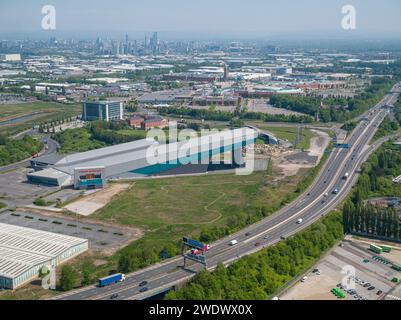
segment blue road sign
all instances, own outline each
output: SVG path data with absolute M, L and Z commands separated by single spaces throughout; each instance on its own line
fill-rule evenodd
M 183 237 L 183 243 L 187 245 L 194 248 L 203 250 L 205 247 L 206 246 L 202 243 L 198 241 L 191 239 L 188 237 Z
M 198 262 L 204 264 L 206 263 L 206 259 L 204 255 L 195 255 L 190 253 L 185 257 L 196 262 Z
M 349 149 L 350 148 L 349 144 L 335 144 L 334 147 L 337 148 Z

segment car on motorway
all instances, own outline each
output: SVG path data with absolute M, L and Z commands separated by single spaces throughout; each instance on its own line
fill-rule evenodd
M 266 240 L 270 237 L 267 235 L 263 237 L 265 238 L 264 239 Z
M 120 296 L 118 294 L 115 294 L 111 295 L 112 296 L 109 298 L 113 300 L 118 298 Z
M 255 245 L 255 247 L 258 247 L 262 244 L 260 242 L 256 242 Z
M 250 232 L 248 232 L 244 234 L 246 235 L 244 236 L 248 236 L 246 237 L 250 236 Z
M 143 281 L 138 285 L 141 287 L 142 287 L 148 284 L 148 282 L 147 281 Z
M 329 194 L 326 192 L 324 195 L 324 197 L 328 197 Z
M 286 240 L 286 237 L 285 236 L 281 236 L 280 239 L 282 240 Z
M 139 291 L 142 293 L 148 291 L 148 288 L 146 287 L 142 287 Z
M 378 290 L 376 294 L 377 295 L 381 295 L 383 292 L 380 290 Z
M 302 224 L 303 220 L 304 219 L 300 218 L 297 220 L 297 224 Z
M 333 191 L 333 194 L 337 195 L 339 192 L 339 188 L 335 188 Z
M 231 240 L 229 244 L 230 246 L 234 246 L 238 244 L 238 241 L 236 240 Z

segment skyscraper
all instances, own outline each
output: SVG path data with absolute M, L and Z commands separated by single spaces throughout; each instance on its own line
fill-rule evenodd
M 126 34 L 125 39 L 124 53 L 127 55 L 128 53 L 129 55 L 129 39 L 128 34 Z
M 158 33 L 156 32 L 155 31 L 152 35 L 151 40 L 150 38 L 150 43 L 151 49 L 153 53 L 153 54 L 157 54 L 158 52 Z

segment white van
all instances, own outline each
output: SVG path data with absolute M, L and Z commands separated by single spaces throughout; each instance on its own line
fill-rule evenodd
M 233 246 L 239 243 L 238 242 L 237 240 L 232 240 L 231 242 L 230 240 L 230 245 Z

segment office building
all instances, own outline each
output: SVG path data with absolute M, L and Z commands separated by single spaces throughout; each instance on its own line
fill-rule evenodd
M 92 102 L 87 101 L 83 103 L 82 117 L 84 121 L 93 121 L 97 120 L 112 121 L 116 121 L 123 120 L 123 103 L 121 102 L 104 101 Z

